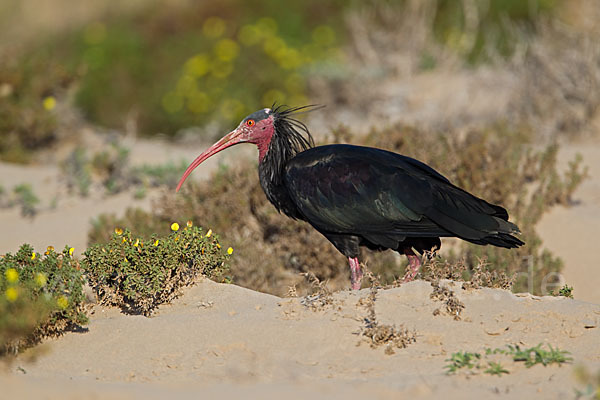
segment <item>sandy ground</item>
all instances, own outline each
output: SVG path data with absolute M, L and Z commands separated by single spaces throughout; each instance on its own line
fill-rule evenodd
M 331 304 L 316 311 L 303 305 L 300 298 L 280 298 L 229 285 L 203 280 L 170 305 L 162 306 L 152 318 L 122 315 L 118 310 L 97 307 L 86 333 L 70 333 L 46 343 L 37 362 L 31 364 L 19 359 L 11 366 L 12 373 L 1 377 L 3 392 L 9 398 L 30 398 L 42 394 L 47 398 L 88 398 L 162 398 L 167 394 L 182 398 L 204 396 L 259 398 L 396 398 L 400 395 L 422 398 L 486 398 L 493 394 L 505 398 L 572 398 L 575 389 L 582 386 L 574 380 L 573 367 L 584 364 L 593 370 L 600 368 L 600 306 L 570 299 L 513 294 L 497 289 L 463 290 L 458 283 L 444 282 L 466 306 L 459 322 L 448 315 L 432 315 L 443 304 L 430 298 L 432 287 L 428 282 L 419 281 L 379 292 L 374 305 L 379 324 L 403 325 L 417 333 L 417 342 L 388 356 L 382 347 L 373 348 L 359 335 L 367 309 L 358 302 L 368 296 L 370 290 L 337 292 Z M 485 348 L 503 348 L 507 345 L 533 346 L 539 343 L 548 343 L 570 352 L 575 362 L 561 366 L 535 366 L 529 369 L 507 359 L 500 360 L 510 374 L 498 377 L 481 374 L 446 376 L 444 368 L 451 353 L 459 351 L 483 352 Z M 27 352 L 41 352 L 38 347 Z
M 584 181 L 574 196 L 575 205 L 571 207 L 555 207 L 544 217 L 538 226 L 538 230 L 546 247 L 563 259 L 565 266 L 563 270 L 563 278 L 565 282 L 575 288 L 574 295 L 579 299 L 600 304 L 600 263 L 595 253 L 598 243 L 598 233 L 600 226 L 600 140 L 588 140 L 583 143 L 571 143 L 563 146 L 559 156 L 559 163 L 564 166 L 579 153 L 584 157 L 584 164 L 588 166 L 590 178 Z

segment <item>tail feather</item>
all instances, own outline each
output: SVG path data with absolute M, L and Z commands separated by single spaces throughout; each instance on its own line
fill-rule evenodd
M 490 244 L 498 247 L 507 248 L 517 248 L 525 244 L 524 242 L 514 236 L 507 233 L 498 233 L 496 234 L 490 235 L 478 240 L 474 240 L 466 239 L 468 241 L 477 244 L 481 245 L 485 245 Z

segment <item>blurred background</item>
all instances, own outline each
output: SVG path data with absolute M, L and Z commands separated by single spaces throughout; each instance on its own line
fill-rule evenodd
M 266 202 L 258 186 L 254 149 L 235 148 L 195 172 L 193 184 L 179 197 L 172 190 L 189 161 L 246 115 L 274 103 L 291 105 L 326 104 L 326 108 L 305 118 L 318 142 L 350 142 L 392 149 L 428 162 L 460 186 L 505 207 L 522 229 L 526 248 L 511 252 L 447 242 L 443 262 L 464 265 L 459 273 L 470 278 L 487 263 L 490 271 L 515 276 L 514 290 L 546 294 L 565 284 L 574 286 L 576 298 L 600 302 L 598 269 L 589 248 L 600 221 L 599 145 L 600 113 L 600 4 L 594 0 L 435 0 L 305 1 L 286 4 L 273 0 L 223 0 L 219 1 L 149 0 L 76 2 L 65 0 L 0 0 L 0 216 L 1 230 L 0 253 L 15 252 L 23 242 L 36 247 L 73 245 L 79 255 L 89 244 L 107 240 L 117 225 L 145 235 L 168 230 L 169 222 L 191 220 L 220 234 L 223 242 L 236 248 L 231 277 L 237 284 L 281 295 L 290 287 L 307 285 L 299 273 L 311 271 L 337 289 L 348 286 L 346 261 L 319 235 L 278 215 Z M 370 268 L 388 283 L 403 274 L 404 260 L 390 253 L 365 255 Z

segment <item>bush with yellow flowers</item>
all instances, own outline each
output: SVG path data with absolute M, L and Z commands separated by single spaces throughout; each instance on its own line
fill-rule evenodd
M 21 348 L 30 346 L 40 341 L 43 337 L 57 335 L 64 331 L 86 323 L 83 288 L 85 281 L 78 261 L 73 258 L 73 248 L 67 247 L 61 252 L 56 252 L 51 245 L 43 255 L 35 252 L 30 245 L 24 244 L 16 254 L 6 254 L 0 257 L 0 355 L 17 352 Z
M 181 228 L 178 223 L 172 223 L 170 234 L 163 236 L 153 235 L 149 238 L 136 237 L 130 231 L 116 228 L 109 243 L 93 245 L 84 252 L 83 265 L 91 285 L 96 292 L 101 304 L 119 306 L 127 313 L 140 313 L 148 316 L 159 305 L 176 297 L 180 288 L 189 285 L 200 275 L 219 281 L 228 281 L 226 274 L 228 270 L 226 262 L 232 252 L 221 248 L 218 238 L 211 230 L 207 232 L 189 222 Z

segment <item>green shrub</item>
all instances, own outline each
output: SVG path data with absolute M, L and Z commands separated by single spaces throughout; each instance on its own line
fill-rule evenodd
M 30 161 L 31 151 L 45 148 L 53 143 L 57 136 L 57 122 L 54 112 L 57 100 L 56 96 L 62 93 L 71 83 L 74 78 L 74 74 L 68 72 L 59 59 L 54 59 L 49 53 L 39 50 L 30 54 L 7 53 L 0 49 L 0 160 L 23 163 Z
M 35 194 L 31 185 L 27 183 L 21 183 L 13 187 L 12 192 L 7 192 L 0 184 L 0 208 L 9 208 L 19 206 L 21 210 L 21 215 L 25 217 L 33 217 L 38 211 L 36 207 L 39 204 L 40 200 Z
M 68 247 L 59 253 L 50 246 L 43 256 L 35 252 L 31 246 L 24 244 L 15 255 L 8 253 L 0 258 L 0 355 L 17 351 L 21 348 L 30 346 L 38 342 L 45 336 L 57 335 L 64 331 L 87 322 L 84 310 L 84 280 L 78 261 L 72 257 L 73 249 Z
M 132 168 L 131 174 L 132 176 L 132 181 L 136 184 L 140 184 L 144 187 L 166 187 L 171 189 L 175 188 L 180 178 L 189 164 L 183 160 L 178 164 L 171 162 L 161 165 L 144 165 Z
M 281 7 L 273 0 L 254 1 L 224 0 L 216 8 L 205 2 L 186 2 L 166 8 L 162 5 L 149 5 L 132 14 L 125 14 L 95 21 L 64 36 L 54 38 L 47 44 L 66 65 L 79 66 L 83 73 L 75 99 L 76 103 L 93 123 L 120 129 L 134 119 L 141 134 L 165 133 L 171 135 L 191 125 L 203 125 L 209 122 L 231 122 L 254 110 L 277 101 L 305 104 L 307 88 L 306 80 L 309 68 L 316 68 L 337 57 L 343 23 L 343 2 L 339 0 L 327 3 L 310 0 Z
M 69 193 L 75 193 L 86 198 L 89 194 L 91 183 L 92 185 L 90 162 L 87 154 L 84 148 L 77 147 L 60 163 L 61 169 L 66 182 Z
M 186 227 L 179 229 L 179 225 L 175 223 L 171 225 L 172 232 L 165 236 L 135 237 L 128 231 L 117 228 L 108 243 L 93 245 L 85 251 L 82 263 L 87 274 L 89 282 L 96 292 L 101 304 L 120 306 L 125 312 L 149 314 L 159 305 L 176 297 L 180 288 L 191 284 L 199 274 L 220 281 L 226 281 L 230 278 L 225 276 L 227 269 L 225 263 L 233 251 L 232 247 L 223 252 L 216 236 L 210 230 L 205 233 L 189 221 Z
M 40 201 L 36 195 L 34 194 L 32 186 L 29 184 L 21 184 L 14 187 L 13 191 L 15 196 L 15 203 L 21 206 L 21 215 L 28 217 L 33 217 L 37 212 L 36 206 Z
M 112 140 L 109 144 L 94 153 L 90 154 L 84 149 L 80 147 L 75 148 L 61 163 L 61 170 L 69 191 L 84 197 L 88 195 L 92 186 L 102 188 L 109 196 L 132 188 L 135 189 L 136 197 L 144 197 L 145 193 L 148 188 L 164 187 L 175 188 L 180 177 L 187 167 L 187 163 L 183 160 L 178 164 L 170 162 L 160 165 L 150 165 L 132 166 L 129 157 L 130 150 L 122 145 L 118 140 Z M 3 194 L 0 191 L 0 207 Z

